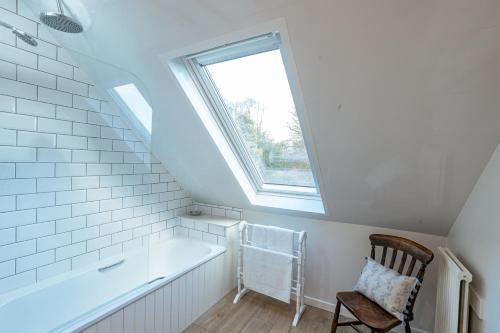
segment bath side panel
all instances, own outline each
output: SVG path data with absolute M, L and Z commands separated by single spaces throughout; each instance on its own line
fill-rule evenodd
M 127 333 L 136 332 L 159 333 L 178 333 L 185 329 L 206 311 L 233 289 L 232 276 L 233 275 L 231 253 L 226 252 L 185 273 L 176 279 L 144 296 L 131 304 L 119 309 L 109 316 L 80 332 L 81 333 Z

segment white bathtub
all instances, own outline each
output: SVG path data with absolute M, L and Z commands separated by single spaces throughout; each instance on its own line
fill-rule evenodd
M 148 250 L 142 250 L 103 262 L 84 271 L 72 272 L 27 288 L 22 289 L 6 295 L 0 295 L 0 332 L 18 333 L 75 332 L 91 325 L 119 309 L 150 293 L 182 275 L 225 252 L 225 248 L 217 245 L 190 239 L 174 239 L 152 245 Z M 104 266 L 113 266 L 103 270 Z

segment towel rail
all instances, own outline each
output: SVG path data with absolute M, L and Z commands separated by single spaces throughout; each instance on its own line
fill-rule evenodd
M 304 270 L 306 255 L 306 243 L 307 235 L 305 231 L 299 231 L 301 232 L 294 231 L 294 242 L 297 246 L 293 251 L 293 255 L 291 255 L 292 260 L 296 263 L 297 273 L 296 277 L 292 278 L 292 283 L 296 284 L 290 288 L 296 295 L 296 311 L 292 324 L 292 326 L 296 327 L 305 309 L 304 296 L 305 268 Z M 248 238 L 248 228 L 249 224 L 244 221 L 239 224 L 239 235 L 240 243 L 238 256 L 237 273 L 237 288 L 238 292 L 233 302 L 235 305 L 248 291 L 247 287 L 243 287 L 242 277 L 244 278 L 242 263 L 242 258 L 243 254 L 242 249 L 247 245 L 252 245 L 252 242 Z
M 298 253 L 296 254 L 298 255 L 290 255 L 291 258 L 296 260 L 300 259 Z M 246 244 L 239 244 L 244 247 L 247 245 L 252 245 L 252 243 L 250 242 Z M 299 252 L 297 251 L 293 250 L 295 251 L 293 252 Z M 273 252 L 275 252 L 274 250 Z

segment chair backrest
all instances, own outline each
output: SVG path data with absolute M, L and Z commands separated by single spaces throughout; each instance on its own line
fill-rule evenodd
M 379 234 L 373 234 L 369 236 L 371 244 L 371 258 L 376 260 L 376 247 L 382 247 L 382 252 L 380 258 L 380 264 L 386 266 L 386 261 L 388 249 L 392 249 L 388 266 L 391 269 L 397 270 L 402 275 L 413 276 L 413 271 L 418 260 L 420 267 L 416 272 L 415 277 L 419 280 L 420 284 L 417 284 L 411 295 L 408 303 L 404 312 L 405 321 L 409 321 L 413 320 L 413 307 L 417 296 L 420 289 L 420 285 L 422 283 L 427 265 L 433 260 L 434 256 L 433 252 L 424 246 L 408 239 L 396 236 Z M 397 264 L 396 260 L 398 255 L 398 251 L 402 253 Z M 412 259 L 404 270 L 409 256 Z

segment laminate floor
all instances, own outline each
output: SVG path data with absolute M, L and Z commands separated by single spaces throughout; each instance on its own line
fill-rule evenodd
M 326 333 L 330 332 L 331 321 L 333 316 L 330 312 L 309 306 L 308 305 L 297 327 L 292 327 L 291 324 L 295 311 L 295 303 L 286 304 L 268 297 L 252 292 L 250 292 L 243 297 L 238 304 L 234 305 L 232 302 L 236 292 L 231 292 L 199 318 L 189 327 L 183 332 L 188 333 L 235 333 L 239 332 L 252 333 Z M 339 327 L 337 333 L 348 333 L 355 332 L 353 329 L 346 327 Z

